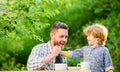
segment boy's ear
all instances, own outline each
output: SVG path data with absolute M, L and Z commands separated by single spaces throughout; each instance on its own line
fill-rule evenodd
M 99 43 L 100 41 L 100 39 L 98 38 L 96 38 Z

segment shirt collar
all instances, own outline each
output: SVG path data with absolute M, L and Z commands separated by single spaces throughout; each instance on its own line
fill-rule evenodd
M 102 47 L 104 45 L 98 45 L 100 44 L 96 45 L 95 47 L 89 46 L 92 48 Z
M 50 52 L 52 52 L 52 48 L 51 43 L 52 42 L 48 41 L 48 46 L 50 50 Z

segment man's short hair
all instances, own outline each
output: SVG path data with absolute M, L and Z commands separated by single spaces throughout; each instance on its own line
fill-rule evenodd
M 69 29 L 67 24 L 66 24 L 62 22 L 58 22 L 60 21 L 56 22 L 55 22 L 51 28 L 51 31 L 54 31 L 61 28 L 61 29 L 65 29 L 68 30 Z

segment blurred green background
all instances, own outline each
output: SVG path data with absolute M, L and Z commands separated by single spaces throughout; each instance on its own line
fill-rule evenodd
M 0 0 L 0 70 L 27 70 L 26 66 L 27 60 L 32 48 L 37 44 L 41 43 L 46 42 L 50 39 L 49 34 L 51 25 L 55 22 L 57 21 L 61 21 L 69 25 L 69 35 L 68 42 L 66 45 L 64 50 L 72 50 L 77 49 L 85 45 L 87 45 L 86 37 L 83 32 L 84 27 L 95 23 L 99 23 L 104 25 L 108 28 L 109 32 L 108 40 L 107 41 L 106 46 L 109 50 L 112 58 L 113 64 L 115 69 L 114 72 L 119 72 L 120 70 L 120 0 Z M 68 65 L 71 66 L 76 66 L 76 64 L 83 60 L 79 58 L 77 59 L 72 59 L 68 58 Z

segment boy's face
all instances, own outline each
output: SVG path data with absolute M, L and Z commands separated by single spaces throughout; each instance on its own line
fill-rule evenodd
M 98 38 L 96 38 L 92 35 L 88 35 L 87 38 L 88 44 L 91 46 L 96 46 L 98 42 Z

